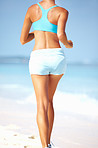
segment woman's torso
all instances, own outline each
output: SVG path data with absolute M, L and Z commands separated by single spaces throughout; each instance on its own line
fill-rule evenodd
M 57 34 L 52 32 L 43 31 L 35 30 L 34 32 L 35 40 L 35 44 L 33 50 L 33 51 L 39 49 L 55 48 L 61 48 Z M 50 9 L 47 16 L 50 23 L 51 22 L 53 24 L 57 25 L 58 23 L 58 19 L 64 8 L 60 7 L 56 7 L 51 9 Z M 38 20 L 42 17 L 42 12 L 40 8 L 37 4 L 35 4 L 31 6 L 31 11 L 30 16 L 32 23 Z M 55 3 L 53 4 L 54 3 L 49 3 L 48 6 L 46 2 L 39 2 L 41 6 L 45 9 L 51 8 L 50 7 L 55 5 Z

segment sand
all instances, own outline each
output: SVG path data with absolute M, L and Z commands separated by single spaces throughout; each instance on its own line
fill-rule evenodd
M 21 134 L 17 132 L 14 131 L 17 130 L 18 127 L 14 125 L 10 125 L 8 126 L 0 126 L 0 147 L 3 148 L 41 148 L 41 145 L 39 137 L 35 137 L 32 135 Z
M 92 112 L 90 112 L 90 108 L 91 104 L 88 102 L 85 103 L 89 104 L 89 108 L 87 108 L 87 113 L 86 110 L 85 104 L 79 103 L 78 102 L 78 107 L 76 106 L 72 109 L 71 110 L 72 105 L 70 103 L 70 97 L 69 99 L 67 94 L 65 97 L 65 94 L 63 98 L 64 98 L 66 102 L 66 103 L 63 107 L 63 103 L 59 105 L 59 103 L 56 106 L 54 101 L 55 113 L 55 117 L 52 135 L 51 139 L 54 144 L 59 148 L 98 148 L 98 114 L 96 106 L 93 109 L 93 111 L 91 107 Z M 30 103 L 30 98 L 32 99 L 31 95 L 28 100 L 19 101 L 12 100 L 7 98 L 0 98 L 0 148 L 42 148 L 40 140 L 37 126 L 36 121 L 36 105 L 34 105 L 31 101 Z M 59 98 L 61 93 L 57 93 L 55 97 L 56 97 L 56 102 L 59 102 Z M 80 112 L 78 112 L 79 108 L 79 104 L 82 105 Z M 85 107 L 85 111 L 82 112 L 83 107 Z M 69 100 L 69 102 L 66 101 L 66 96 Z M 78 101 L 76 100 L 75 105 Z M 79 96 L 77 98 L 79 101 Z M 65 105 L 66 109 L 64 110 Z M 92 104 L 93 106 L 93 101 Z M 59 108 L 58 110 L 56 109 Z

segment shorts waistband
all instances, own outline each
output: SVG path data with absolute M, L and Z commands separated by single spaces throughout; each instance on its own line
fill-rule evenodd
M 36 53 L 44 53 L 42 52 L 46 53 L 44 52 L 48 53 L 46 52 L 50 53 L 48 52 L 52 53 L 50 52 L 56 52 L 60 51 L 64 52 L 64 49 L 62 48 L 46 48 L 48 49 L 43 48 L 43 49 L 32 50 L 30 55 Z

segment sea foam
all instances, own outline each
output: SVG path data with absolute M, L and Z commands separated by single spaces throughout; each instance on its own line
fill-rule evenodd
M 98 116 L 98 100 L 95 100 L 97 99 L 91 97 L 86 94 L 72 93 L 62 92 L 58 90 L 57 89 L 54 95 L 54 107 L 56 111 L 65 112 L 78 114 L 85 115 L 94 116 Z M 31 104 L 36 105 L 36 99 L 35 92 L 34 92 L 31 94 L 23 100 L 17 100 L 17 103 L 22 104 L 29 104 L 33 103 Z

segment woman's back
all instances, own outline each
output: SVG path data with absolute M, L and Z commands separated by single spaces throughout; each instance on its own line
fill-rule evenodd
M 61 7 L 55 7 L 51 9 L 50 9 L 47 14 L 47 18 L 49 22 L 55 25 L 57 25 L 57 33 L 52 32 L 48 31 L 38 30 L 35 29 L 34 32 L 35 40 L 35 44 L 33 50 L 47 48 L 60 48 L 59 40 L 58 35 L 59 31 L 60 33 L 64 33 L 62 32 L 65 31 L 65 26 L 64 22 L 58 22 L 60 21 L 59 19 L 62 14 L 64 15 L 64 13 L 68 13 L 69 12 L 65 9 Z M 38 4 L 35 4 L 30 7 L 29 8 L 31 22 L 37 24 L 34 22 L 36 22 L 42 18 L 43 14 L 42 15 L 42 10 L 43 8 L 46 12 L 50 7 L 55 6 L 55 3 L 51 2 L 47 3 L 49 2 L 40 1 L 42 2 L 39 2 L 39 6 Z M 60 25 L 62 25 L 63 26 L 61 30 Z M 49 27 L 47 26 L 43 26 L 43 28 L 45 27 Z M 41 8 L 42 6 L 42 9 Z M 44 22 L 43 23 L 44 25 Z

